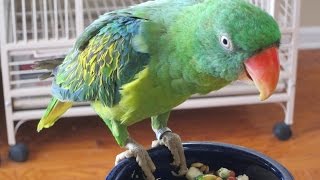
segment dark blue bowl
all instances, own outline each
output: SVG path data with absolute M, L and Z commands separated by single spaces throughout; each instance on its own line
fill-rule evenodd
M 201 162 L 209 166 L 211 170 L 216 170 L 223 167 L 233 170 L 238 174 L 244 174 L 248 175 L 250 180 L 292 180 L 294 179 L 287 169 L 272 159 L 258 152 L 239 146 L 220 143 L 212 143 L 193 142 L 184 144 L 185 153 L 188 165 L 195 162 Z M 174 177 L 171 172 L 171 171 L 176 169 L 169 164 L 173 161 L 171 154 L 166 147 L 160 147 L 149 150 L 150 157 L 151 157 L 157 168 L 156 172 L 154 174 L 156 178 L 161 178 L 161 180 L 185 180 L 185 178 L 179 177 Z M 106 178 L 108 180 L 134 180 L 143 179 L 143 173 L 133 158 L 131 158 L 121 162 L 115 167 L 112 170 Z

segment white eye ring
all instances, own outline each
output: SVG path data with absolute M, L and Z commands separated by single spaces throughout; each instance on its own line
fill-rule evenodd
M 223 35 L 221 36 L 220 37 L 220 43 L 222 47 L 228 50 L 232 50 L 233 47 L 232 44 L 231 40 L 227 37 L 228 36 Z

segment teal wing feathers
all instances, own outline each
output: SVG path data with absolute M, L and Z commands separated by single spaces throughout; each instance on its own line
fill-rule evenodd
M 145 43 L 141 42 L 141 25 L 149 20 L 135 17 L 127 13 L 110 13 L 102 16 L 86 28 L 75 44 L 74 48 L 71 51 L 66 57 L 64 61 L 58 68 L 53 85 L 52 90 L 53 95 L 60 100 L 71 101 L 93 101 L 98 100 L 110 107 L 118 103 L 121 99 L 120 90 L 121 86 L 133 80 L 136 74 L 145 68 L 148 64 L 150 60 L 150 56 L 147 51 L 147 47 Z

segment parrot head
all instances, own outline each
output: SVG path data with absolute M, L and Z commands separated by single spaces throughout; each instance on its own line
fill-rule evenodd
M 223 79 L 230 82 L 244 79 L 252 81 L 260 92 L 260 99 L 265 100 L 272 94 L 276 87 L 279 77 L 280 67 L 278 55 L 278 51 L 281 34 L 277 23 L 271 16 L 259 8 L 242 0 L 207 0 L 207 4 L 204 3 L 206 7 L 199 13 L 202 16 L 198 22 L 195 21 L 196 30 L 197 48 L 199 48 L 196 59 L 197 59 L 196 66 L 200 72 L 204 72 L 212 76 Z

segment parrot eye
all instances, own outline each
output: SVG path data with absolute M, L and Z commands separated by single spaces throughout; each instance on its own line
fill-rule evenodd
M 223 35 L 220 37 L 220 43 L 222 46 L 223 47 L 228 50 L 232 50 L 232 44 L 228 37 Z

